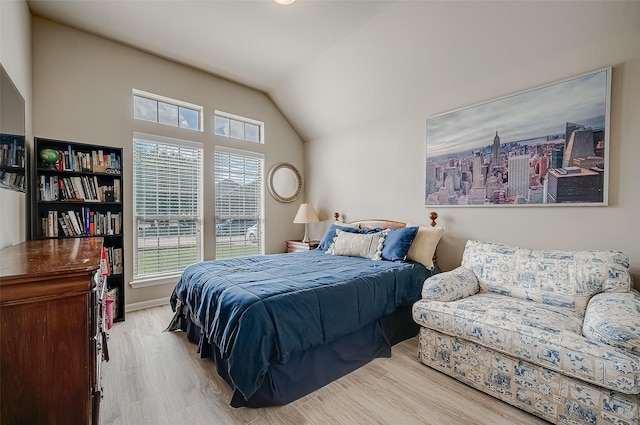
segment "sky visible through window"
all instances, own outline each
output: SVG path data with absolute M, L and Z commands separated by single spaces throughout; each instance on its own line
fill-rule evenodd
M 215 134 L 221 136 L 229 137 L 244 140 L 251 142 L 259 143 L 261 142 L 260 133 L 260 125 L 219 115 L 216 115 L 214 124 L 215 128 Z
M 134 95 L 134 118 L 147 121 L 154 122 L 197 131 L 200 129 L 200 111 L 182 106 L 140 96 Z

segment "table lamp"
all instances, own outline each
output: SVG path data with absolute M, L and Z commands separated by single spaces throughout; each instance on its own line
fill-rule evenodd
M 312 205 L 305 203 L 301 204 L 293 222 L 296 223 L 304 223 L 305 227 L 305 233 L 302 242 L 306 243 L 310 242 L 307 233 L 307 224 L 319 222 L 318 217 Z

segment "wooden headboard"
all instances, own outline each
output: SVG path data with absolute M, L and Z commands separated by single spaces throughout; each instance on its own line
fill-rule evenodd
M 406 222 L 402 222 L 393 220 L 379 219 L 369 219 L 365 220 L 361 220 L 348 223 L 352 225 L 357 225 L 363 229 L 371 229 L 380 228 L 384 229 L 389 228 L 402 228 L 406 227 Z M 435 227 L 437 225 L 436 221 L 439 215 L 435 212 L 430 212 L 429 215 L 430 222 L 431 227 Z M 335 221 L 340 222 L 340 213 L 334 213 Z

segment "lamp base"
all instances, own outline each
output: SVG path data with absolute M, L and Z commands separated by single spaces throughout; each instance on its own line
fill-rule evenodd
M 309 239 L 307 233 L 307 223 L 305 223 L 305 232 L 304 237 L 302 241 L 304 243 L 309 243 L 310 240 Z

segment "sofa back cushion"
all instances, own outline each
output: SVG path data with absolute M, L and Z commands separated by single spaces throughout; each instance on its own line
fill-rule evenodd
M 597 293 L 605 291 L 616 292 L 626 292 L 630 290 L 629 258 L 624 253 L 617 251 L 577 251 L 533 250 L 495 243 L 475 241 L 468 241 L 463 254 L 462 266 L 472 270 L 477 277 L 482 291 L 498 293 L 516 298 L 526 299 L 545 304 L 571 308 L 583 314 L 590 298 Z

